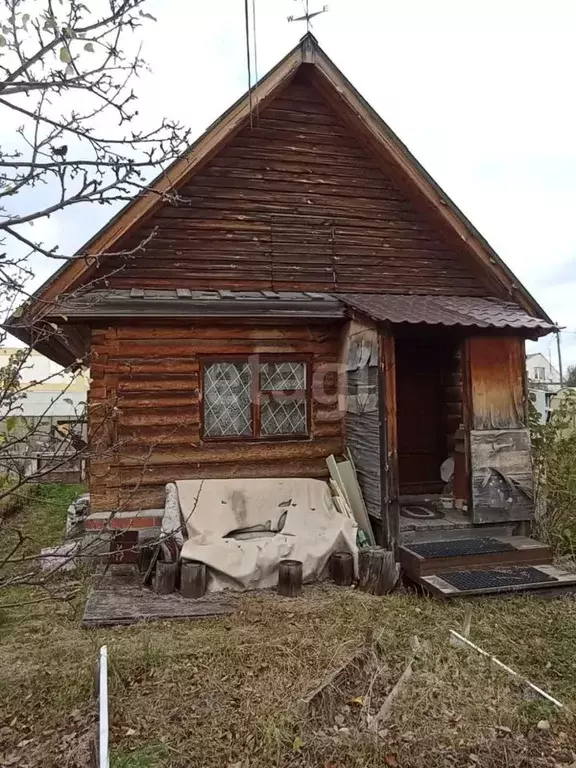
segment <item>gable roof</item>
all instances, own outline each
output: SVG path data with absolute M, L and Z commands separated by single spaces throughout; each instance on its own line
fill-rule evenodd
M 518 303 L 528 314 L 553 324 L 549 317 L 468 220 L 428 174 L 389 127 L 369 105 L 324 52 L 310 33 L 256 85 L 250 94 L 245 94 L 208 128 L 199 139 L 152 182 L 150 190 L 130 202 L 78 251 L 75 258 L 63 265 L 5 325 L 11 332 L 28 343 L 32 340 L 30 327 L 44 318 L 62 295 L 87 281 L 96 264 L 106 258 L 106 253 L 114 250 L 115 244 L 165 202 L 166 195 L 182 186 L 247 124 L 252 110 L 261 110 L 292 80 L 300 68 L 305 67 L 313 83 L 356 135 L 362 139 L 376 159 L 381 161 L 388 173 L 394 172 L 400 181 L 456 236 L 491 286 L 495 297 Z M 58 344 L 66 346 L 66 339 L 60 335 Z

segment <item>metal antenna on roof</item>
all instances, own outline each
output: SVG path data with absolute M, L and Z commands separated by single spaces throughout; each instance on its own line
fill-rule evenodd
M 254 79 L 256 85 L 258 82 L 258 70 L 257 47 L 256 20 L 256 9 L 255 0 L 252 0 L 252 34 L 253 40 L 254 62 Z
M 311 13 L 309 10 L 309 0 L 302 0 L 304 8 L 304 12 L 302 16 L 297 17 L 291 16 L 287 17 L 288 22 L 306 21 L 307 28 L 307 32 L 311 31 L 312 24 L 311 23 L 311 19 L 329 10 L 329 5 L 324 5 L 322 9 Z
M 245 31 L 246 45 L 247 67 L 248 87 L 249 107 L 250 127 L 253 128 L 253 110 L 252 99 L 251 76 L 251 67 L 250 44 L 249 19 L 249 1 L 245 0 L 244 4 L 245 8 Z

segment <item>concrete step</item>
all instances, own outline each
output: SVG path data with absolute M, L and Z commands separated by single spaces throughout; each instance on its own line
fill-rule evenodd
M 524 537 L 516 536 L 499 536 L 485 537 L 463 537 L 446 540 L 410 543 L 400 547 L 399 556 L 400 562 L 405 573 L 410 579 L 418 579 L 425 575 L 464 571 L 480 570 L 493 567 L 506 566 L 519 566 L 546 565 L 552 563 L 553 555 L 552 550 L 544 543 Z

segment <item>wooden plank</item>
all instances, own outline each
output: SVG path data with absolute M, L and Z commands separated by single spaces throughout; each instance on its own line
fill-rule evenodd
M 470 435 L 470 447 L 472 490 L 472 518 L 474 523 L 497 523 L 530 519 L 534 510 L 530 442 L 529 430 L 524 429 L 516 430 L 471 430 Z
M 382 429 L 381 450 L 381 455 L 384 459 L 384 468 L 382 488 L 382 522 L 385 546 L 395 552 L 399 540 L 400 514 L 398 460 L 397 408 L 396 393 L 396 373 L 395 340 L 389 328 L 385 328 L 380 334 L 379 341 L 380 384 L 379 401 L 380 413 L 384 416 L 381 420 Z
M 82 621 L 83 628 L 94 628 L 130 625 L 142 621 L 209 618 L 231 614 L 233 608 L 233 598 L 228 594 L 217 593 L 193 600 L 187 599 L 179 594 L 159 595 L 141 586 L 138 572 L 123 569 L 119 571 L 114 568 L 109 570 L 89 594 Z
M 468 339 L 469 374 L 471 393 L 471 427 L 476 430 L 517 429 L 525 426 L 524 381 L 525 358 L 523 338 L 515 336 L 504 337 L 496 336 L 475 336 Z
M 337 484 L 344 494 L 350 508 L 359 527 L 365 534 L 371 546 L 376 543 L 365 505 L 356 476 L 351 464 L 348 460 L 336 462 L 333 456 L 327 458 L 327 465 L 332 478 Z

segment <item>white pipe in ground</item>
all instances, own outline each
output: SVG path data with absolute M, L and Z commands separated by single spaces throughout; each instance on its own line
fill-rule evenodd
M 102 646 L 100 650 L 99 669 L 99 764 L 100 768 L 109 768 L 109 728 L 107 667 L 107 646 Z

